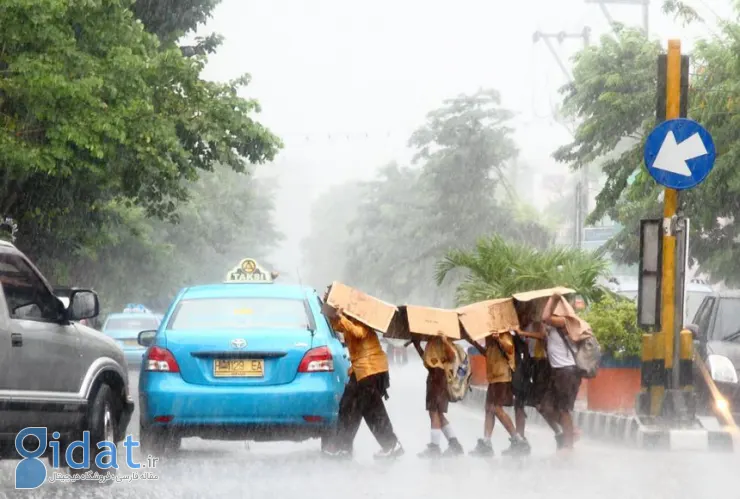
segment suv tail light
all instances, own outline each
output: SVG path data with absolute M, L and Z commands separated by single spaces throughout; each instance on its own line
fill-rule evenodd
M 174 357 L 170 351 L 164 348 L 156 346 L 151 346 L 147 351 L 145 358 L 146 365 L 145 370 L 148 371 L 164 372 L 179 373 L 179 367 Z
M 333 357 L 328 347 L 322 346 L 309 350 L 304 356 L 299 366 L 298 371 L 299 373 L 320 372 L 329 372 L 334 371 Z

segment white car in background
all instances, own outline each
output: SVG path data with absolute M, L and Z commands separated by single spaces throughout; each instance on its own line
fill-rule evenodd
M 699 279 L 692 279 L 686 286 L 684 313 L 684 323 L 689 324 L 705 297 L 708 296 L 714 292 L 713 288 L 703 281 Z M 612 291 L 633 300 L 637 300 L 638 290 L 638 278 L 631 276 L 616 276 L 611 279 L 607 286 Z

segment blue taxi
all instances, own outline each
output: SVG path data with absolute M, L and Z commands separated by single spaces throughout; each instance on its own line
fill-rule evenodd
M 145 349 L 138 342 L 138 333 L 143 330 L 157 329 L 162 317 L 154 313 L 141 304 L 127 304 L 122 313 L 113 313 L 108 316 L 102 328 L 104 334 L 116 340 L 123 351 L 127 363 L 130 368 L 139 369 Z
M 139 343 L 147 348 L 139 377 L 141 445 L 154 452 L 178 448 L 183 437 L 197 437 L 216 440 L 293 441 L 321 438 L 323 446 L 327 435 L 336 425 L 339 402 L 348 378 L 349 360 L 339 338 L 321 312 L 321 299 L 315 290 L 296 285 L 275 283 L 276 273 L 266 271 L 252 259 L 245 259 L 227 275 L 226 283 L 190 287 L 179 291 L 157 331 L 141 331 Z

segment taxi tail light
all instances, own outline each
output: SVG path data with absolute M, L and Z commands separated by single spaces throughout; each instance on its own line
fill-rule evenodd
M 328 347 L 322 346 L 309 350 L 304 356 L 299 366 L 298 371 L 299 373 L 322 372 L 329 372 L 334 371 L 333 357 Z
M 180 373 L 179 367 L 174 357 L 170 351 L 165 348 L 156 346 L 152 346 L 148 349 L 145 360 L 147 371 L 163 372 Z

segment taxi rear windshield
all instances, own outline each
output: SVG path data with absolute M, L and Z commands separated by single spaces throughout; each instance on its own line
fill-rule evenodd
M 168 324 L 167 330 L 215 329 L 245 329 L 264 328 L 287 329 L 308 329 L 310 325 L 310 319 L 307 313 L 305 300 L 295 299 L 267 298 L 205 298 L 203 299 L 188 299 L 180 301 Z

